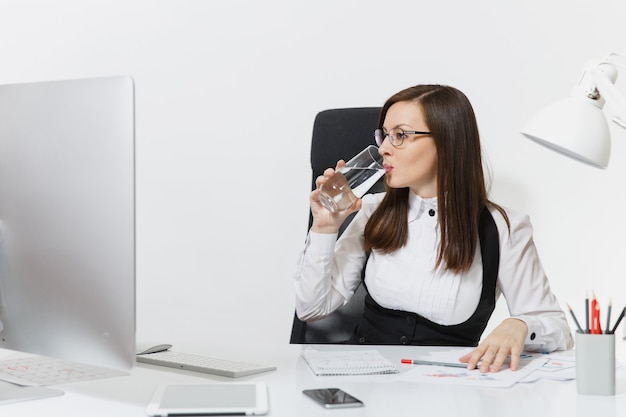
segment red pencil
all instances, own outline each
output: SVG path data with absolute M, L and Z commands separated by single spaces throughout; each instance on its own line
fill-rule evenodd
M 591 325 L 590 334 L 602 334 L 600 319 L 600 308 L 594 294 L 591 304 Z

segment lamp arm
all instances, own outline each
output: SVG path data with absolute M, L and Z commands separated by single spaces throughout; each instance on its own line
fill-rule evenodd
M 625 54 L 615 53 L 613 52 L 606 56 L 602 62 L 605 63 L 610 63 L 610 64 L 624 68 L 626 68 L 626 56 Z M 617 62 L 616 63 L 616 59 L 619 60 L 621 59 L 623 61 L 621 64 Z
M 626 129 L 626 99 L 617 89 L 614 84 L 617 69 L 614 67 L 626 68 L 626 66 L 613 62 L 607 59 L 596 66 L 587 69 L 592 79 L 595 83 L 598 90 L 607 103 L 610 103 L 617 115 L 612 120 L 621 127 Z M 608 72 L 614 72 L 614 74 L 608 74 L 602 70 L 603 65 Z M 617 56 L 621 56 L 623 55 L 611 54 Z M 611 75 L 615 76 L 611 79 Z

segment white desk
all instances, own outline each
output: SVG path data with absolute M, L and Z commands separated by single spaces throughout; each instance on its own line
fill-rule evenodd
M 558 416 L 603 417 L 626 416 L 626 379 L 623 373 L 618 374 L 617 395 L 613 397 L 577 395 L 575 381 L 561 382 L 543 380 L 528 384 L 518 384 L 511 388 L 500 389 L 417 383 L 396 380 L 398 375 L 315 377 L 300 355 L 303 346 L 286 344 L 278 346 L 199 347 L 189 346 L 174 346 L 173 350 L 239 360 L 276 365 L 279 369 L 268 373 L 234 379 L 163 368 L 140 363 L 126 376 L 56 386 L 66 392 L 64 396 L 0 406 L 0 414 L 13 417 L 42 415 L 129 417 L 145 416 L 145 408 L 154 389 L 159 383 L 224 382 L 258 380 L 267 382 L 270 396 L 270 416 L 287 417 L 328 417 L 379 416 L 384 417 L 397 415 L 418 416 L 452 416 L 475 417 Z M 340 387 L 364 401 L 366 407 L 350 409 L 326 410 L 302 394 L 303 388 Z M 418 351 L 428 351 L 426 347 L 380 346 L 366 346 L 367 350 L 375 348 L 395 364 L 403 357 L 412 357 Z M 333 349 L 358 349 L 358 346 L 332 346 Z

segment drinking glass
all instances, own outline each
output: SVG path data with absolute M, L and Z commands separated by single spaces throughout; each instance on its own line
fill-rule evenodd
M 357 199 L 362 197 L 384 174 L 385 171 L 382 165 L 383 157 L 379 154 L 377 146 L 369 145 L 345 164 L 345 166 L 338 171 L 322 185 L 320 189 L 319 200 L 322 206 L 333 213 L 343 211 L 349 208 Z

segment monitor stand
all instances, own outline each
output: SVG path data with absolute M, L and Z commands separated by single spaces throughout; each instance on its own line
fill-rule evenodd
M 0 381 L 0 405 L 16 402 L 32 400 L 64 395 L 64 392 L 60 390 L 51 388 L 36 386 L 19 386 L 4 381 Z

